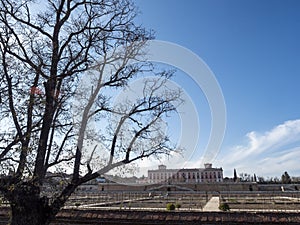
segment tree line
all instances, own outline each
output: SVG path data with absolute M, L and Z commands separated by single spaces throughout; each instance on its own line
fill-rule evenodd
M 243 173 L 239 173 L 239 175 L 237 175 L 237 173 L 236 169 L 234 169 L 233 176 L 232 180 L 235 182 L 253 182 L 269 184 L 283 184 L 300 183 L 300 177 L 291 177 L 286 170 L 284 173 L 280 176 L 282 177 L 270 177 L 258 176 L 255 174 Z

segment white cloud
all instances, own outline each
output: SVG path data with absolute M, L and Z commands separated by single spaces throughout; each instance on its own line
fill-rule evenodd
M 300 157 L 300 120 L 289 120 L 275 127 L 271 130 L 263 133 L 260 133 L 253 131 L 247 134 L 247 143 L 243 145 L 235 146 L 226 151 L 221 152 L 221 153 L 216 161 L 223 167 L 226 176 L 232 176 L 234 167 L 240 172 L 254 173 L 265 176 L 280 176 L 284 171 L 288 171 L 291 175 L 300 175 L 300 165 L 299 161 Z

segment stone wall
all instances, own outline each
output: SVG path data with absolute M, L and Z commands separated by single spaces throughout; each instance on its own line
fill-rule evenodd
M 199 191 L 216 192 L 239 191 L 257 191 L 258 187 L 256 183 L 252 183 L 248 182 L 250 183 L 213 183 L 191 184 L 180 183 L 176 184 L 162 184 L 140 185 L 125 185 L 114 183 L 107 183 L 99 184 L 99 191 L 149 191 L 153 190 L 164 191 L 175 191 L 188 190 Z
M 66 225 L 70 224 L 75 225 L 81 225 L 85 224 L 94 225 L 120 225 L 124 224 L 139 225 L 164 225 L 168 224 L 177 225 L 219 225 L 223 224 L 230 225 L 277 225 L 293 225 L 300 224 L 300 217 L 299 213 L 274 213 L 270 212 L 266 213 L 261 212 L 257 213 L 243 212 L 189 212 L 177 211 L 173 212 L 163 211 L 141 211 L 119 210 L 64 210 L 59 213 L 56 221 L 51 225 Z M 0 211 L 0 224 L 7 224 L 8 218 L 8 209 L 1 208 Z
M 64 211 L 60 213 L 55 224 L 68 224 L 68 222 L 73 221 L 74 223 L 69 224 L 104 224 L 102 225 L 111 224 L 118 224 L 147 225 L 162 225 L 168 224 L 177 225 L 181 224 L 190 225 L 198 225 L 202 224 L 211 225 L 219 224 L 234 225 L 263 224 L 267 225 L 282 224 L 280 225 L 289 224 L 300 224 L 300 215 L 297 213 L 264 213 L 230 212 L 184 212 L 178 211 L 174 212 L 162 211 L 131 211 L 121 210 L 123 211 L 115 210 L 90 210 L 86 211 L 80 210 L 75 210 L 71 211 Z

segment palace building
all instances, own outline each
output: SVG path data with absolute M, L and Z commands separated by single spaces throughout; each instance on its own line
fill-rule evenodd
M 159 165 L 157 170 L 148 170 L 148 182 L 151 183 L 203 183 L 222 182 L 223 180 L 223 169 L 221 168 L 213 168 L 211 163 L 206 163 L 205 165 L 204 163 L 204 168 L 197 168 L 169 169 L 164 165 Z

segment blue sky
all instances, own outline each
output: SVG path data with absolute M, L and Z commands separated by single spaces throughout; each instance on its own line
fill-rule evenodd
M 250 0 L 193 0 L 187 1 L 163 0 L 134 0 L 141 13 L 137 20 L 148 28 L 152 28 L 156 33 L 156 39 L 173 42 L 189 49 L 202 58 L 214 73 L 222 89 L 226 104 L 227 112 L 227 127 L 224 141 L 219 154 L 213 164 L 223 167 L 226 176 L 232 176 L 233 167 L 240 172 L 247 172 L 267 176 L 280 176 L 286 169 L 291 175 L 300 176 L 300 164 L 296 162 L 300 157 L 300 106 L 299 102 L 300 94 L 300 2 L 296 0 L 268 0 Z M 207 128 L 206 121 L 210 120 L 208 112 L 203 112 L 203 129 Z M 191 165 L 196 166 L 199 161 L 195 156 Z M 207 136 L 208 130 L 200 135 Z M 195 94 L 190 94 L 196 98 Z

